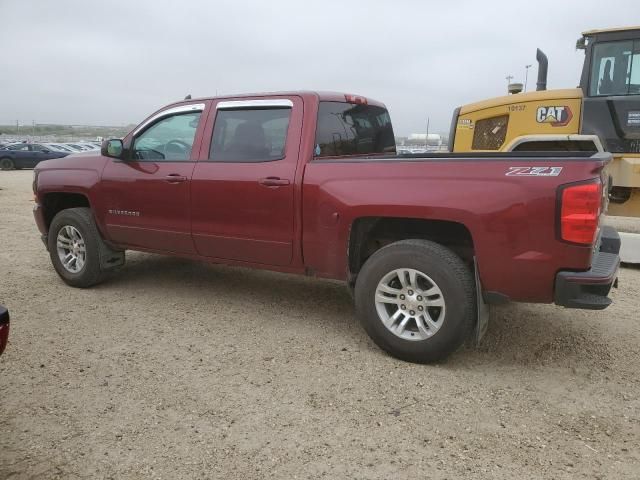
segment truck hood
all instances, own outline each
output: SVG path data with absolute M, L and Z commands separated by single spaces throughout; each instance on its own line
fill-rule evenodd
M 48 160 L 38 163 L 34 170 L 39 171 L 53 169 L 88 169 L 101 171 L 105 164 L 108 158 L 101 155 L 100 151 L 88 151 L 71 154 L 65 157 Z

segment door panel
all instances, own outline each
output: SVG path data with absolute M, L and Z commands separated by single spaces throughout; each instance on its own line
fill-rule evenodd
M 294 180 L 298 157 L 302 119 L 302 100 L 298 97 L 286 97 L 291 105 L 288 127 L 286 131 L 286 143 L 282 144 L 269 133 L 269 122 L 262 118 L 263 123 L 251 119 L 242 121 L 235 118 L 223 119 L 221 114 L 216 120 L 236 129 L 235 135 L 228 131 L 229 141 L 214 142 L 209 153 L 209 145 L 203 143 L 202 158 L 210 156 L 217 161 L 199 160 L 194 170 L 191 200 L 193 238 L 198 253 L 206 256 L 272 265 L 288 265 L 292 262 L 294 233 Z M 245 150 L 235 149 L 243 134 L 250 135 L 251 140 Z M 248 151 L 255 152 L 253 161 L 239 160 Z M 210 140 L 215 130 L 209 125 L 204 138 Z M 279 148 L 282 153 L 277 160 L 268 157 Z M 268 99 L 266 105 L 261 106 L 263 113 L 257 115 L 268 115 Z M 209 115 L 216 115 L 214 108 Z
M 124 246 L 139 247 L 170 252 L 193 253 L 194 249 L 190 234 L 189 199 L 189 181 L 195 164 L 191 162 L 132 162 L 110 161 L 104 169 L 101 185 L 105 211 L 103 213 L 108 236 L 116 243 Z M 183 181 L 176 181 L 172 179 L 174 175 L 182 176 Z
M 205 116 L 201 113 L 206 104 L 186 104 L 159 112 L 142 124 L 135 132 L 135 136 L 128 142 L 131 146 L 127 161 L 110 159 L 102 173 L 101 194 L 104 200 L 102 216 L 108 236 L 112 241 L 120 245 L 169 252 L 193 254 L 195 250 L 191 236 L 190 195 L 190 183 L 200 145 Z

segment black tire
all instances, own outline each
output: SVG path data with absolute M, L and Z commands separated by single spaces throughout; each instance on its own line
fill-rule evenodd
M 396 358 L 415 363 L 428 363 L 442 360 L 459 348 L 471 334 L 476 318 L 476 303 L 475 282 L 473 273 L 457 255 L 441 245 L 425 240 L 403 240 L 384 247 L 376 252 L 365 262 L 356 280 L 355 297 L 356 313 L 365 330 L 378 346 Z M 433 335 L 422 340 L 407 340 L 391 332 L 384 324 L 376 308 L 375 297 L 379 282 L 389 273 L 400 268 L 416 269 L 432 279 L 442 292 L 445 308 L 441 326 Z
M 100 261 L 100 250 L 104 244 L 96 226 L 90 208 L 72 208 L 63 210 L 56 215 L 50 225 L 48 236 L 48 248 L 51 260 L 55 270 L 65 283 L 73 287 L 88 288 L 103 281 L 107 273 L 101 270 Z M 64 226 L 71 226 L 78 230 L 84 239 L 86 250 L 85 264 L 78 273 L 71 272 L 64 267 L 59 257 L 57 247 L 57 238 L 60 231 Z
M 12 159 L 8 157 L 2 157 L 4 158 L 0 158 L 0 169 L 3 170 L 12 170 L 16 167 Z

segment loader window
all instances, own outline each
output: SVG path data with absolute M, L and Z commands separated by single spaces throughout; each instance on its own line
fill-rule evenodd
M 589 92 L 591 96 L 627 95 L 635 95 L 640 94 L 640 40 L 630 41 L 604 42 L 594 45 Z

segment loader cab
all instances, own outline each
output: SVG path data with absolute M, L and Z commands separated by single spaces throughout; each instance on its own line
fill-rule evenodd
M 626 29 L 594 30 L 584 32 L 582 37 L 577 41 L 577 48 L 585 50 L 585 60 L 581 77 L 580 86 L 583 92 L 583 101 L 581 133 L 599 135 L 605 149 L 614 153 L 640 153 L 640 26 Z

